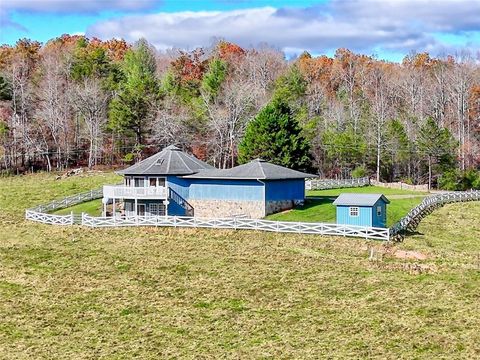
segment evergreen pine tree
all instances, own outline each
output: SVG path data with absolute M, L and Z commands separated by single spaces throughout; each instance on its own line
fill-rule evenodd
M 257 116 L 248 124 L 245 135 L 239 146 L 239 163 L 245 163 L 256 158 L 260 158 L 282 166 L 302 171 L 311 171 L 311 160 L 309 152 L 309 143 L 302 134 L 301 128 L 293 115 L 290 107 L 284 102 L 278 100 L 274 100 L 261 110 Z

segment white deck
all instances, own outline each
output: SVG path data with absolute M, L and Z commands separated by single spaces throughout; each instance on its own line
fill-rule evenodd
M 136 187 L 120 185 L 105 185 L 103 188 L 103 197 L 110 199 L 126 199 L 124 198 L 133 199 L 167 199 L 168 192 L 166 187 L 159 186 L 157 187 Z

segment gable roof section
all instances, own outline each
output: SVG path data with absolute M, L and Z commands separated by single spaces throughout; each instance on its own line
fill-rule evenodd
M 245 164 L 228 169 L 220 169 L 202 170 L 195 174 L 186 176 L 184 178 L 209 179 L 242 179 L 265 180 L 296 179 L 301 179 L 313 177 L 317 176 L 301 172 L 267 162 L 261 159 L 257 159 Z
M 386 204 L 391 202 L 382 194 L 369 194 L 347 193 L 341 193 L 333 203 L 334 205 L 347 206 L 374 206 L 381 198 Z
M 201 170 L 210 169 L 214 169 L 212 166 L 200 160 L 193 156 L 181 151 L 178 147 L 172 145 L 165 148 L 161 151 L 117 173 L 124 175 L 184 175 L 193 174 Z

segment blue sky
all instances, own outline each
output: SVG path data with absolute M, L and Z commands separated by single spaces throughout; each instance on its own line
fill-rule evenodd
M 0 0 L 0 18 L 1 24 L 0 43 L 14 44 L 18 39 L 26 37 L 44 42 L 65 33 L 95 36 L 105 39 L 116 37 L 132 42 L 143 36 L 161 50 L 173 47 L 188 49 L 211 44 L 215 38 L 223 38 L 247 47 L 265 43 L 284 50 L 290 57 L 307 50 L 313 54 L 333 54 L 336 48 L 343 47 L 384 59 L 398 61 L 411 52 L 427 51 L 437 56 L 468 49 L 476 54 L 480 49 L 480 0 L 289 0 L 202 0 L 198 1 L 152 0 Z

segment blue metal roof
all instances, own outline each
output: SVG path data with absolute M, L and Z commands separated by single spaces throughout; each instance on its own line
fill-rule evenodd
M 309 174 L 290 169 L 285 167 L 270 163 L 262 159 L 257 159 L 245 164 L 228 169 L 210 169 L 202 170 L 192 175 L 184 176 L 186 178 L 207 179 L 249 179 L 270 180 L 293 179 L 302 179 L 312 177 L 316 177 L 316 175 Z

